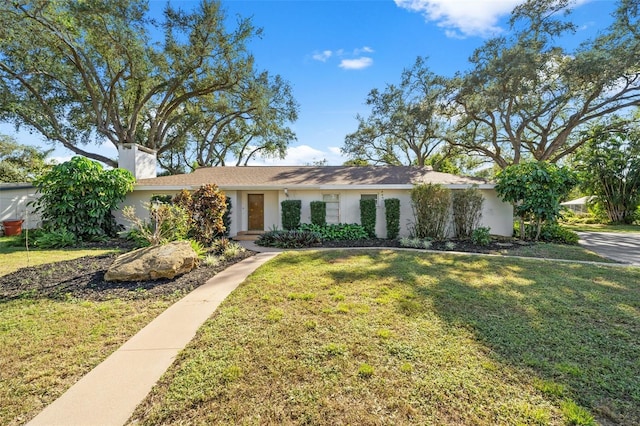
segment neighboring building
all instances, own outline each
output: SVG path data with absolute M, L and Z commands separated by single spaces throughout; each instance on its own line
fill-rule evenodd
M 580 198 L 561 203 L 560 205 L 565 208 L 577 214 L 588 214 L 588 204 L 596 197 L 592 196 L 586 196 Z
M 232 237 L 248 231 L 262 231 L 281 228 L 281 201 L 288 199 L 302 200 L 301 222 L 310 223 L 310 201 L 321 200 L 327 202 L 327 223 L 360 223 L 359 200 L 365 198 L 374 198 L 377 202 L 378 209 L 376 232 L 379 237 L 386 237 L 386 226 L 384 199 L 399 198 L 401 211 L 400 236 L 410 236 L 411 224 L 414 220 L 410 197 L 410 191 L 415 184 L 425 183 L 440 184 L 453 190 L 465 189 L 476 185 L 485 198 L 481 226 L 491 227 L 491 234 L 511 236 L 513 231 L 513 214 L 511 205 L 503 202 L 496 195 L 493 184 L 481 180 L 433 171 L 430 167 L 382 166 L 350 167 L 346 166 L 286 166 L 250 166 L 201 168 L 192 173 L 138 180 L 134 192 L 128 195 L 124 204 L 134 206 L 138 215 L 144 217 L 147 213 L 143 206 L 153 195 L 174 194 L 183 189 L 195 190 L 204 184 L 216 184 L 231 200 L 231 226 L 229 232 Z M 121 223 L 128 225 L 117 211 L 116 216 Z

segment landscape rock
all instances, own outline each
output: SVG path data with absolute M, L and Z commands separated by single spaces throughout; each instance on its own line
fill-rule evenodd
M 197 265 L 198 257 L 188 241 L 177 241 L 168 244 L 143 248 L 126 253 L 118 256 L 104 276 L 105 281 L 139 281 L 154 280 L 162 278 L 172 278 L 190 271 Z

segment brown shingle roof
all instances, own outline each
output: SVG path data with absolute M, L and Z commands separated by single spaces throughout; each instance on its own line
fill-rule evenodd
M 149 179 L 142 179 L 137 182 L 138 186 L 171 187 L 197 187 L 206 183 L 214 183 L 221 188 L 238 187 L 308 187 L 313 188 L 330 186 L 379 185 L 410 185 L 418 183 L 429 183 L 449 185 L 485 184 L 483 180 L 432 171 L 431 167 L 385 166 L 366 166 L 362 167 L 350 166 L 248 166 L 246 167 L 221 167 L 201 168 L 192 173 L 186 174 L 160 177 Z

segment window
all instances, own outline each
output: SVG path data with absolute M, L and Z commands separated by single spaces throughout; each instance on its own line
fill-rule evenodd
M 377 206 L 378 204 L 378 195 L 376 194 L 361 194 L 361 200 L 366 200 L 371 199 L 375 201 Z
M 326 220 L 327 224 L 336 224 L 340 222 L 340 211 L 339 194 L 323 194 L 323 200 L 326 204 Z

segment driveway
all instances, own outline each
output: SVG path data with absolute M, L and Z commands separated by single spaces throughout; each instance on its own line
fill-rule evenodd
M 579 243 L 581 246 L 595 252 L 600 255 L 619 262 L 640 266 L 640 233 L 617 233 L 595 232 L 577 232 L 580 238 Z

